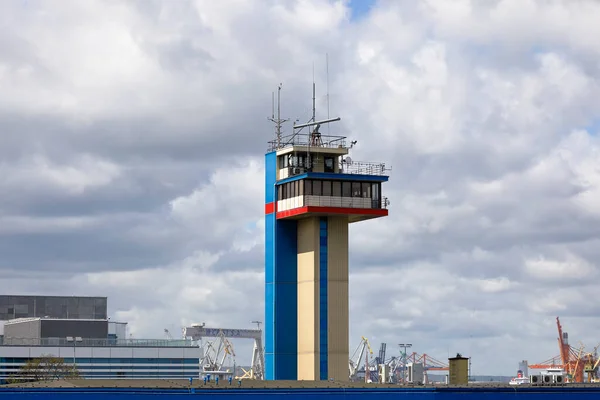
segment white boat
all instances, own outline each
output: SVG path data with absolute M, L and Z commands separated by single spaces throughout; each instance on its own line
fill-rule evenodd
M 517 377 L 513 377 L 509 382 L 509 385 L 515 385 L 528 384 L 530 383 L 529 378 L 524 376 L 522 371 L 518 369 L 517 373 Z

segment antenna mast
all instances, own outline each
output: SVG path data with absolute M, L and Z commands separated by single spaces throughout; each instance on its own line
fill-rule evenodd
M 315 122 L 316 114 L 316 91 L 315 87 L 316 87 L 315 83 L 315 79 L 314 62 L 313 64 L 313 85 L 312 90 L 313 88 L 312 107 L 312 122 Z
M 329 93 L 329 77 L 328 58 L 328 53 L 326 53 L 326 90 L 327 114 L 327 119 L 331 118 L 330 117 L 330 112 Z M 329 125 L 327 125 L 328 131 L 329 134 Z
M 290 119 L 281 119 L 280 106 L 280 93 L 282 86 L 281 82 L 278 87 L 277 98 L 277 118 L 275 118 L 275 110 L 274 97 L 274 93 L 272 93 L 272 118 L 267 118 L 275 124 L 275 129 L 277 144 L 277 148 L 279 148 L 281 144 L 282 124 Z
M 316 122 L 316 91 L 315 78 L 314 61 L 313 63 L 313 78 L 312 89 L 313 93 L 312 100 L 312 116 L 311 121 L 312 123 Z M 310 151 L 311 144 L 313 136 L 313 133 L 309 131 L 308 137 L 307 156 L 307 167 L 312 171 L 312 161 Z

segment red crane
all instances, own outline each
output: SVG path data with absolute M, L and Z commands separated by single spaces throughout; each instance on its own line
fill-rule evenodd
M 529 368 L 536 369 L 562 368 L 566 371 L 569 381 L 581 383 L 584 382 L 584 372 L 586 365 L 592 364 L 596 361 L 593 354 L 586 354 L 582 356 L 583 349 L 583 345 L 577 350 L 572 347 L 568 341 L 568 336 L 567 332 L 563 332 L 558 316 L 556 319 L 558 334 L 558 341 L 560 356 L 551 359 L 539 364 L 529 365 Z M 561 363 L 556 363 L 558 358 Z

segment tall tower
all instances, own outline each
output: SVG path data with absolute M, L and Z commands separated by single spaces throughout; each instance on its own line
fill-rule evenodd
M 326 136 L 319 132 L 321 125 L 337 121 L 341 118 L 316 121 L 294 126 L 293 133 L 283 138 L 281 134 L 281 121 L 278 110 L 278 119 L 272 118 L 277 127 L 277 138 L 269 143 L 265 161 L 265 185 L 265 378 L 269 380 L 325 380 L 348 381 L 349 375 L 348 226 L 351 223 L 388 215 L 387 199 L 382 196 L 381 184 L 388 180 L 384 164 L 352 161 L 347 155 L 354 142 L 348 148 L 345 136 Z

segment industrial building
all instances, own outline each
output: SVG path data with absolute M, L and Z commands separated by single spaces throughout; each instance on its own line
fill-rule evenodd
M 4 333 L 4 327 L 5 321 L 20 318 L 43 317 L 65 319 L 107 319 L 107 297 L 52 296 L 28 295 L 0 295 L 0 342 Z
M 281 137 L 281 120 L 279 113 L 271 119 L 276 123 L 276 139 L 270 142 L 266 156 L 265 197 L 265 374 L 267 380 L 325 380 L 348 381 L 349 340 L 348 269 L 348 224 L 388 215 L 387 200 L 382 194 L 381 185 L 388 180 L 384 164 L 353 161 L 347 154 L 356 141 L 347 146 L 345 136 L 323 136 L 319 130 L 322 125 L 339 120 L 339 118 L 317 121 L 314 116 L 309 123 L 294 126 L 292 135 Z M 306 127 L 310 133 L 301 133 Z
M 34 295 L 0 295 L 0 344 L 2 343 L 4 332 L 5 321 L 22 318 L 33 318 L 37 317 L 67 319 L 96 319 L 107 320 L 107 297 L 54 296 Z
M 5 322 L 4 335 L 0 344 L 0 383 L 5 383 L 9 378 L 19 376 L 19 370 L 31 360 L 51 356 L 61 358 L 66 366 L 75 366 L 80 376 L 85 379 L 186 379 L 199 377 L 201 352 L 200 348 L 193 340 L 153 339 L 135 339 L 127 338 L 127 324 L 106 319 L 71 319 L 34 317 L 13 319 Z
M 107 297 L 88 297 L 66 296 L 41 296 L 19 295 L 0 295 L 0 321 L 4 321 L 17 318 L 40 317 L 45 317 L 67 319 L 107 319 Z

